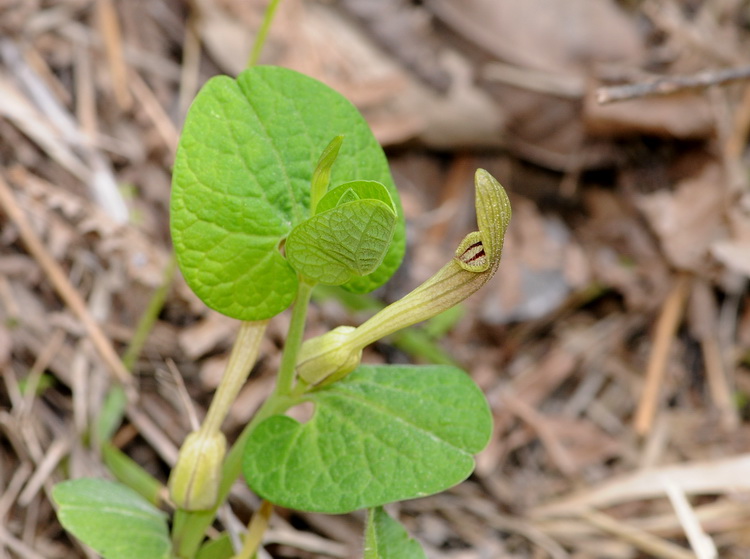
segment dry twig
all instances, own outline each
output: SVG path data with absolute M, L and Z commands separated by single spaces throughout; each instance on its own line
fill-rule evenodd
M 667 95 L 686 90 L 707 88 L 712 86 L 750 79 L 750 66 L 707 71 L 691 75 L 673 76 L 665 76 L 652 81 L 617 86 L 603 87 L 598 88 L 596 92 L 596 99 L 599 104 L 605 104 L 648 96 Z

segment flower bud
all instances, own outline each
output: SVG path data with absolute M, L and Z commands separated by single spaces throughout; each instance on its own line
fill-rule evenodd
M 320 384 L 324 380 L 328 383 L 342 378 L 351 372 L 360 364 L 362 349 L 351 345 L 350 340 L 355 328 L 348 326 L 341 326 L 323 335 L 307 341 L 302 345 L 298 359 L 297 370 L 299 375 L 307 384 L 314 385 Z
M 217 504 L 219 486 L 222 475 L 222 466 L 226 450 L 226 439 L 220 431 L 209 435 L 200 429 L 188 435 L 179 452 L 177 463 L 171 473 L 168 485 L 171 499 L 179 508 L 190 511 L 209 510 Z

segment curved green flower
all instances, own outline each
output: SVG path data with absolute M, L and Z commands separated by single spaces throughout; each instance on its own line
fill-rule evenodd
M 305 342 L 301 349 L 297 369 L 300 378 L 309 385 L 328 384 L 346 376 L 358 366 L 362 348 L 394 332 L 432 317 L 461 302 L 475 292 L 493 277 L 500 263 L 504 238 L 511 216 L 510 202 L 502 185 L 484 169 L 478 169 L 475 174 L 476 204 L 477 219 L 479 230 L 468 234 L 458 246 L 453 258 L 431 278 L 401 299 L 385 308 L 355 329 L 337 329 Z

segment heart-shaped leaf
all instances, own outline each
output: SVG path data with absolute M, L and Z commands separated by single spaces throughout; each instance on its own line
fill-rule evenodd
M 246 70 L 235 80 L 224 76 L 211 79 L 199 92 L 186 118 L 175 160 L 171 206 L 171 231 L 180 268 L 188 284 L 209 307 L 240 320 L 260 320 L 276 315 L 288 306 L 296 295 L 297 275 L 278 249 L 291 230 L 309 217 L 311 179 L 322 151 L 337 135 L 345 136 L 329 179 L 333 188 L 350 180 L 369 179 L 383 183 L 392 197 L 399 217 L 392 244 L 378 269 L 368 276 L 355 278 L 345 287 L 358 292 L 367 292 L 386 282 L 399 265 L 404 251 L 404 233 L 402 212 L 383 151 L 358 110 L 341 95 L 316 80 L 285 68 L 260 66 Z
M 362 366 L 347 377 L 310 394 L 308 399 L 316 405 L 312 418 L 303 424 L 287 416 L 272 416 L 258 425 L 249 438 L 244 455 L 243 471 L 250 487 L 264 498 L 276 504 L 294 509 L 335 514 L 440 492 L 464 480 L 474 468 L 474 455 L 487 445 L 491 432 L 491 416 L 483 393 L 463 371 L 449 366 Z
M 367 524 L 365 534 L 365 540 L 364 559 L 426 559 L 426 556 L 419 542 L 411 538 L 404 527 L 385 512 L 381 506 L 368 510 Z
M 354 277 L 370 274 L 381 264 L 392 239 L 397 216 L 392 207 L 376 199 L 359 199 L 354 189 L 345 187 L 343 195 L 352 200 L 316 214 L 293 229 L 286 243 L 286 255 L 293 268 L 305 277 L 326 285 L 342 285 Z
M 58 483 L 53 490 L 53 498 L 59 507 L 58 516 L 61 523 L 67 530 L 107 559 L 141 559 L 146 557 L 154 559 L 166 559 L 170 557 L 171 542 L 168 531 L 166 515 L 133 490 L 122 484 L 102 479 L 82 478 Z

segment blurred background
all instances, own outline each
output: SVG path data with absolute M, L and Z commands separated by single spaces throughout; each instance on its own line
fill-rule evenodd
M 408 237 L 406 261 L 387 287 L 357 300 L 331 289 L 316 294 L 308 336 L 342 324 L 358 324 L 382 305 L 399 298 L 441 267 L 467 232 L 475 229 L 472 176 L 477 166 L 490 170 L 510 192 L 514 213 L 497 277 L 463 306 L 366 350 L 367 362 L 453 362 L 467 370 L 485 391 L 495 416 L 495 434 L 470 481 L 438 496 L 401 503 L 393 511 L 433 558 L 733 558 L 750 558 L 750 291 L 750 200 L 747 139 L 750 122 L 750 3 L 736 0 L 283 0 L 260 61 L 299 70 L 330 85 L 358 105 L 387 151 L 406 212 Z M 220 376 L 238 324 L 205 308 L 173 272 L 169 234 L 170 169 L 184 114 L 200 86 L 212 75 L 242 72 L 266 6 L 266 0 L 0 0 L 0 559 L 94 557 L 61 531 L 48 496 L 53 483 L 71 477 L 108 474 L 89 432 L 104 414 L 109 386 L 124 379 L 138 390 L 138 402 L 114 435 L 114 444 L 163 481 L 189 427 L 185 399 L 202 415 Z M 263 557 L 358 557 L 363 517 L 301 514 L 281 509 L 273 518 Z M 271 388 L 289 316 L 273 319 L 257 365 L 225 427 L 234 437 Z M 258 500 L 241 489 L 220 521 L 230 527 L 244 524 Z M 142 341 L 139 320 L 149 314 L 156 319 Z

